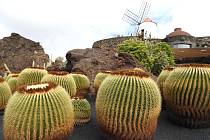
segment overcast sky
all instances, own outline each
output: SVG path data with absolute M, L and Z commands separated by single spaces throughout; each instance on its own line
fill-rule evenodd
M 131 28 L 129 24 L 122 20 L 123 14 L 127 8 L 135 13 L 138 13 L 142 0 L 0 0 L 0 38 L 10 35 L 13 31 L 25 37 L 40 43 L 44 48 L 46 53 L 53 56 L 53 59 L 59 56 L 64 56 L 68 50 L 79 48 L 88 48 L 92 47 L 93 42 L 105 38 L 114 37 L 118 35 L 127 35 L 131 33 Z M 194 36 L 210 36 L 210 20 L 209 16 L 210 10 L 209 6 L 210 2 L 209 0 L 149 0 L 151 4 L 150 10 L 148 16 L 158 24 L 158 38 L 164 38 L 169 33 L 173 31 L 175 27 L 180 27 Z

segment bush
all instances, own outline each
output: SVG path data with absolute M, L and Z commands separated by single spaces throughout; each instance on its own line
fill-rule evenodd
M 167 43 L 163 42 L 142 41 L 136 39 L 130 39 L 123 42 L 123 43 L 118 46 L 118 51 L 121 52 L 126 52 L 131 54 L 136 58 L 138 59 L 140 63 L 146 67 L 148 71 L 152 72 L 153 74 L 158 75 L 161 71 L 166 65 L 174 65 L 174 56 L 173 56 L 171 48 Z

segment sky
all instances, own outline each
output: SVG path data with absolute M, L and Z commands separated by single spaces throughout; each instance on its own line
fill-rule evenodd
M 98 40 L 108 38 L 115 37 L 118 35 L 128 36 L 135 27 L 132 26 L 122 20 L 123 15 L 126 9 L 128 9 L 135 13 L 138 13 L 141 6 L 142 0 L 0 0 L 0 38 L 8 36 L 13 32 L 15 32 L 27 38 L 40 43 L 44 49 L 46 53 L 50 55 L 54 59 L 59 56 L 64 57 L 67 51 L 75 49 L 91 48 L 93 43 Z M 188 32 L 194 36 L 210 36 L 210 20 L 209 18 L 210 8 L 209 9 L 210 1 L 208 0 L 146 0 L 151 4 L 149 12 L 147 16 L 157 23 L 157 28 L 158 38 L 163 38 L 177 27 L 179 27 Z

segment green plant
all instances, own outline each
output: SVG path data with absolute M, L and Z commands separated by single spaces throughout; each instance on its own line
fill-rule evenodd
M 157 84 L 160 90 L 160 92 L 162 96 L 162 108 L 165 108 L 166 107 L 165 100 L 163 96 L 164 94 L 163 93 L 164 85 L 166 78 L 167 78 L 174 68 L 175 67 L 167 66 L 161 71 L 161 72 L 158 77 L 157 80 Z
M 87 96 L 87 95 L 89 91 L 90 86 L 90 82 L 88 78 L 88 77 L 83 74 L 75 73 L 71 73 L 71 75 L 73 78 L 75 82 L 76 86 L 76 96 L 80 96 L 83 97 Z
M 203 127 L 210 126 L 210 78 L 209 80 L 210 74 L 210 65 L 200 64 L 184 64 L 176 67 L 171 73 L 168 77 L 165 82 L 164 89 L 164 96 L 168 109 L 169 107 L 170 115 L 170 119 L 182 125 L 189 127 Z
M 4 110 L 8 101 L 12 94 L 9 86 L 7 82 L 2 78 L 0 78 L 0 110 Z
M 18 74 L 14 75 L 12 75 L 7 82 L 10 88 L 12 93 L 13 93 L 17 90 L 18 86 L 17 87 Z
M 47 74 L 47 71 L 46 70 L 42 68 L 37 68 L 34 67 L 30 68 L 26 68 L 19 73 L 17 84 L 18 86 L 30 84 L 37 83 L 41 82 L 41 80 L 43 77 L 43 76 Z
M 18 76 L 19 73 L 10 73 L 5 77 L 5 81 L 8 81 L 11 77 L 16 76 Z
M 43 140 L 45 139 L 50 140 L 63 139 L 67 137 L 72 132 L 74 125 L 74 115 L 72 102 L 67 92 L 63 88 L 52 83 L 42 83 L 44 84 L 39 84 L 24 86 L 20 87 L 16 93 L 11 97 L 5 110 L 3 128 L 4 135 L 4 139 L 14 140 L 39 140 L 37 139 Z
M 161 96 L 158 87 L 154 81 L 150 78 L 148 74 L 142 71 L 131 69 L 126 70 L 122 70 L 116 71 L 111 72 L 111 75 L 106 78 L 102 83 L 98 91 L 96 102 L 96 118 L 99 125 L 102 130 L 110 135 L 120 139 L 130 139 L 128 140 L 137 139 L 152 139 L 155 131 L 157 123 L 157 119 L 159 115 L 161 106 Z
M 102 71 L 104 72 L 99 72 L 96 76 L 94 80 L 94 82 L 93 87 L 94 87 L 96 92 L 97 92 L 101 84 L 105 78 L 109 75 L 110 75 L 110 72 L 112 71 Z
M 152 72 L 153 74 L 158 75 L 161 71 L 166 65 L 174 65 L 174 56 L 173 56 L 171 48 L 167 43 L 163 42 L 162 42 L 142 41 L 134 39 L 130 39 L 123 42 L 123 43 L 118 46 L 118 51 L 121 52 L 125 52 L 129 53 L 139 60 L 140 63 L 144 65 L 147 69 L 147 70 Z
M 47 74 L 42 78 L 41 82 L 52 82 L 61 86 L 68 92 L 71 97 L 74 96 L 75 96 L 76 92 L 76 85 L 74 80 L 72 76 L 68 72 L 62 71 L 49 71 L 48 74 Z
M 75 123 L 76 125 L 80 125 L 85 123 L 89 121 L 90 121 L 91 113 L 91 107 L 89 103 L 86 99 L 81 99 L 77 97 L 74 97 L 72 100 L 73 105 L 74 107 L 75 119 Z

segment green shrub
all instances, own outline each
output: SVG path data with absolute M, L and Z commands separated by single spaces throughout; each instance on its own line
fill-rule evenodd
M 140 63 L 144 65 L 147 69 L 147 70 L 152 72 L 153 74 L 158 75 L 161 71 L 166 65 L 174 65 L 174 56 L 173 56 L 171 48 L 167 43 L 163 42 L 159 42 L 143 41 L 138 40 L 134 39 L 130 39 L 125 41 L 121 44 L 118 47 L 118 51 L 121 52 L 125 52 L 129 53 L 139 60 Z
M 72 102 L 67 92 L 61 87 L 51 83 L 42 83 L 44 84 L 29 85 L 20 87 L 16 93 L 11 97 L 5 110 L 3 126 L 4 138 L 6 140 L 45 140 L 45 139 L 49 140 L 64 139 L 68 137 L 72 133 L 74 125 L 74 115 Z
M 170 112 L 170 119 L 182 125 L 189 127 L 203 127 L 210 126 L 210 78 L 209 80 L 210 74 L 210 65 L 194 64 L 184 64 L 176 67 L 171 73 L 168 77 L 165 82 L 164 88 L 164 92 L 163 92 L 165 100 Z
M 156 129 L 157 121 L 160 112 L 161 104 L 161 97 L 160 92 L 156 84 L 149 76 L 149 75 L 142 71 L 131 69 L 127 70 L 113 71 L 102 83 L 98 91 L 96 102 L 96 118 L 99 125 L 102 130 L 106 133 L 119 139 L 130 139 L 128 140 L 137 139 L 148 139 L 146 140 L 152 139 Z

